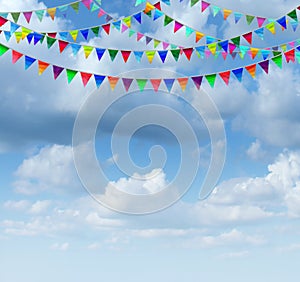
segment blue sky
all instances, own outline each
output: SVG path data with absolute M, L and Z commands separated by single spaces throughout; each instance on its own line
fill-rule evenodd
M 296 281 L 299 275 L 300 247 L 300 119 L 299 112 L 300 100 L 299 65 L 284 63 L 282 71 L 271 63 L 269 76 L 259 70 L 255 81 L 246 73 L 242 83 L 234 79 L 227 87 L 218 77 L 214 90 L 204 83 L 201 95 L 190 84 L 181 99 L 161 91 L 155 94 L 149 90 L 124 96 L 120 83 L 113 93 L 106 86 L 96 92 L 92 82 L 84 89 L 78 76 L 69 86 L 64 74 L 55 81 L 50 69 L 38 77 L 36 66 L 25 71 L 22 59 L 12 66 L 10 55 L 6 54 L 0 60 L 1 75 L 0 116 L 0 280 L 4 282 L 69 281 L 97 280 L 112 281 L 218 281 Z M 94 94 L 98 102 L 91 110 L 103 109 L 108 100 L 121 94 L 120 100 L 109 108 L 97 129 L 95 145 L 97 158 L 109 181 L 121 190 L 133 193 L 154 192 L 170 183 L 180 168 L 180 144 L 190 158 L 191 171 L 196 156 L 200 153 L 199 169 L 194 182 L 187 193 L 175 204 L 159 212 L 146 215 L 127 215 L 107 209 L 94 200 L 80 182 L 74 164 L 72 148 L 72 133 L 77 114 L 86 101 Z M 207 73 L 239 67 L 251 63 L 250 59 L 200 59 L 194 56 L 191 62 L 182 57 L 177 64 L 168 59 L 163 66 L 157 57 L 151 65 L 145 60 L 138 64 L 132 57 L 125 65 L 119 56 L 112 64 L 107 56 L 99 63 L 94 54 L 86 60 L 81 52 L 75 57 L 69 48 L 61 55 L 56 48 L 50 50 L 44 45 L 31 46 L 24 42 L 16 44 L 14 39 L 7 43 L 2 34 L 0 42 L 29 55 L 71 68 L 117 75 L 124 72 L 133 72 L 142 75 L 176 72 L 186 75 Z M 226 143 L 220 143 L 227 151 L 224 167 L 213 193 L 203 201 L 198 200 L 199 191 L 208 168 L 211 151 L 209 132 L 202 117 L 196 111 L 197 105 L 207 109 L 203 99 L 205 93 L 211 98 L 222 118 L 226 135 Z M 231 16 L 225 23 L 220 16 L 213 18 L 210 9 L 201 14 L 199 3 L 190 9 L 188 1 L 179 2 L 174 0 L 170 7 L 162 4 L 163 11 L 198 30 L 215 37 L 230 38 L 257 28 L 254 23 L 250 26 L 243 20 L 236 24 Z M 158 126 L 147 126 L 128 137 L 128 128 L 145 118 L 156 118 L 174 126 L 172 119 L 163 111 L 138 113 L 121 131 L 113 134 L 113 130 L 119 119 L 134 108 L 154 104 L 167 107 L 181 114 L 189 121 L 198 141 L 198 147 L 192 147 L 189 137 L 178 143 L 173 133 Z M 244 13 L 275 18 L 280 17 L 299 5 L 297 0 L 243 1 L 214 0 L 212 4 Z M 45 31 L 76 29 L 103 23 L 96 15 L 82 9 L 78 15 L 70 12 L 67 19 L 59 17 L 54 21 L 47 18 L 40 23 L 33 17 L 29 27 L 34 30 Z M 153 145 L 162 145 L 167 155 L 165 167 L 153 166 L 144 174 L 134 170 L 128 165 L 129 174 L 120 172 L 115 163 L 122 162 L 122 152 L 111 152 L 112 137 L 119 142 L 116 150 L 129 138 L 129 152 L 137 167 L 150 165 L 149 151 Z M 163 29 L 161 19 L 154 22 L 147 18 L 142 26 L 134 24 L 133 28 L 156 38 L 171 41 L 179 45 L 193 46 L 193 38 L 186 38 L 183 30 L 173 34 L 171 25 Z M 101 38 L 88 38 L 91 44 L 109 48 L 147 48 L 143 42 L 137 42 L 125 34 L 113 30 L 110 36 L 101 33 Z M 0 11 L 31 10 L 63 4 L 63 1 L 43 1 L 29 0 L 18 3 L 6 0 L 0 0 Z M 277 31 L 276 37 L 267 33 L 264 41 L 254 38 L 253 45 L 264 48 L 299 39 L 299 30 L 293 32 L 290 26 L 286 32 Z M 103 1 L 102 8 L 116 17 L 129 15 L 142 8 L 134 6 L 134 1 Z M 133 176 L 156 172 L 162 169 L 158 175 L 141 186 Z M 208 128 L 216 130 L 214 121 L 208 113 Z M 90 163 L 88 157 L 81 165 L 88 171 Z M 131 202 L 121 202 L 123 207 L 131 206 Z M 178 136 L 184 135 L 179 125 Z M 103 186 L 108 194 L 110 186 Z M 29 26 L 23 19 L 19 23 Z

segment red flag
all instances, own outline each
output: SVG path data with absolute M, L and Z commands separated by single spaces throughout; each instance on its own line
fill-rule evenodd
M 12 50 L 12 63 L 14 64 L 24 55 L 14 50 Z
M 92 75 L 93 74 L 81 72 L 81 74 L 80 72 L 82 80 L 84 87 L 85 87 L 89 81 Z

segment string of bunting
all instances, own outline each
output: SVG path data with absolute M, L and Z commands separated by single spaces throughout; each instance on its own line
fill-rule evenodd
M 213 52 L 217 51 L 217 46 L 221 46 L 226 53 L 229 45 L 227 41 L 231 41 L 236 46 L 240 46 L 241 39 L 244 39 L 246 43 L 252 44 L 253 34 L 257 35 L 260 39 L 264 40 L 265 29 L 274 34 L 276 33 L 276 23 L 280 26 L 283 31 L 287 29 L 287 22 L 291 23 L 294 31 L 296 31 L 299 21 L 295 21 L 297 24 L 293 25 L 293 21 L 287 21 L 287 14 L 281 18 L 285 18 L 285 23 L 281 22 L 273 22 L 254 30 L 232 38 L 227 40 L 223 40 L 210 36 L 206 35 L 187 26 L 185 26 L 186 30 L 186 36 L 188 37 L 193 33 L 195 33 L 195 43 L 199 42 L 202 38 L 206 39 L 206 47 Z M 129 29 L 129 38 L 135 34 L 137 37 L 137 41 L 139 41 L 145 36 L 147 45 L 151 42 L 153 38 L 144 35 L 131 29 L 131 21 L 133 17 L 138 23 L 142 24 L 141 17 L 142 13 L 139 12 L 140 17 L 131 16 L 115 22 L 83 29 L 74 30 L 66 32 L 47 32 L 48 36 L 50 37 L 60 39 L 67 42 L 68 35 L 70 35 L 75 42 L 80 33 L 87 41 L 89 34 L 92 34 L 99 37 L 101 27 L 108 36 L 110 33 L 111 27 L 116 29 L 121 32 L 124 32 Z M 165 15 L 164 20 L 164 27 L 174 21 L 174 34 L 184 25 Z M 171 49 L 183 49 L 181 47 L 154 39 L 154 48 L 158 47 L 161 42 L 163 46 L 163 50 L 167 50 L 171 45 Z M 151 15 L 152 10 L 159 11 L 161 5 L 154 6 L 151 4 L 147 3 L 146 9 L 144 10 L 144 14 Z M 293 18 L 298 19 L 296 8 L 293 11 Z M 16 29 L 20 27 L 18 24 L 13 24 L 11 29 Z M 200 53 L 203 53 L 201 46 L 197 46 L 201 48 Z M 153 53 L 154 50 L 147 50 Z M 42 37 L 45 35 L 37 35 Z M 6 21 L 3 18 L 2 21 Z M 190 49 L 189 47 L 184 49 Z
M 99 12 L 98 17 L 102 16 L 101 0 L 80 0 L 66 4 L 53 7 L 42 9 L 27 11 L 14 11 L 16 12 L 8 11 L 4 11 L 0 12 L 0 16 L 7 18 L 9 14 L 16 24 L 20 20 L 20 15 L 23 15 L 24 18 L 29 24 L 34 14 L 40 22 L 45 18 L 43 17 L 49 16 L 53 21 L 57 16 L 57 11 L 61 12 L 64 17 L 66 17 L 69 10 L 73 10 L 77 13 L 79 13 L 81 7 L 85 7 L 87 9 L 91 12 Z M 110 21 L 110 18 L 106 19 Z
M 108 55 L 113 63 L 118 54 L 121 54 L 124 62 L 126 63 L 133 54 L 137 62 L 141 62 L 144 55 L 145 55 L 151 64 L 156 54 L 164 64 L 169 54 L 175 61 L 178 61 L 180 57 L 184 55 L 190 61 L 194 53 L 196 53 L 197 57 L 203 58 L 207 58 L 212 55 L 216 58 L 221 54 L 225 61 L 229 53 L 234 59 L 238 53 L 241 59 L 245 58 L 246 53 L 252 60 L 260 56 L 265 60 L 271 55 L 273 51 L 280 51 L 278 50 L 286 51 L 291 48 L 295 47 L 295 45 L 300 44 L 300 39 L 296 40 L 276 46 L 265 48 L 258 48 L 234 44 L 227 42 L 225 47 L 223 43 L 218 43 L 215 48 L 211 48 L 211 45 L 199 47 L 183 48 L 160 51 L 152 50 L 141 51 L 129 50 L 123 50 L 103 48 L 99 48 L 94 46 L 78 44 L 60 40 L 58 40 L 50 36 L 35 32 L 14 23 L 10 22 L 10 31 L 4 31 L 5 38 L 8 42 L 14 33 L 17 44 L 26 39 L 29 45 L 33 42 L 34 45 L 46 42 L 48 49 L 52 48 L 55 43 L 58 48 L 60 53 L 62 53 L 70 46 L 75 57 L 81 49 L 86 59 L 94 52 L 95 52 L 99 61 L 100 61 L 106 53 Z M 10 21 L 0 17 L 0 26 L 1 26 Z M 0 27 L 0 34 L 3 30 Z
M 262 27 L 265 22 L 272 22 L 276 21 L 279 23 L 284 23 L 285 19 L 283 17 L 278 19 L 253 15 L 246 13 L 237 12 L 227 8 L 223 8 L 206 1 L 196 0 L 189 0 L 190 6 L 191 7 L 195 6 L 196 4 L 200 3 L 200 7 L 199 11 L 203 13 L 204 12 L 209 8 L 214 17 L 215 17 L 219 14 L 221 14 L 224 21 L 229 19 L 230 17 L 234 17 L 234 20 L 235 24 L 239 23 L 241 19 L 245 19 L 248 25 L 252 24 L 253 22 L 257 22 L 258 27 Z M 294 10 L 287 14 L 294 22 L 294 24 L 298 23 L 298 20 Z M 140 5 L 140 4 L 145 2 L 148 0 L 137 0 L 136 2 L 136 6 Z M 170 6 L 171 6 L 171 4 L 169 0 L 165 0 L 167 1 L 161 1 Z M 184 0 L 178 0 L 181 4 Z M 300 7 L 300 6 L 296 7 L 299 11 Z
M 134 78 L 111 76 L 100 74 L 90 73 L 72 69 L 68 69 L 61 66 L 51 64 L 19 52 L 3 44 L 0 44 L 0 56 L 6 53 L 10 50 L 12 55 L 12 63 L 14 64 L 24 56 L 25 70 L 27 70 L 34 64 L 38 64 L 38 74 L 42 75 L 51 65 L 55 81 L 64 71 L 66 74 L 68 83 L 72 82 L 77 74 L 79 73 L 84 87 L 88 84 L 93 76 L 95 83 L 98 88 L 101 86 L 105 79 L 107 79 L 113 91 L 120 80 L 122 80 L 125 91 L 128 92 L 131 86 L 133 81 L 135 81 L 139 87 L 140 91 L 144 90 L 147 83 L 150 83 L 154 91 L 157 92 L 164 83 L 170 93 L 176 81 L 184 92 L 190 80 L 198 90 L 199 90 L 204 80 L 205 79 L 212 88 L 215 86 L 216 78 L 219 76 L 227 86 L 228 85 L 233 75 L 240 83 L 244 76 L 244 72 L 249 73 L 252 78 L 256 77 L 258 66 L 266 73 L 269 74 L 269 63 L 271 61 L 280 68 L 282 68 L 283 62 L 283 58 L 284 56 L 287 63 L 296 61 L 300 64 L 300 45 L 286 52 L 279 52 L 271 58 L 257 63 L 238 68 L 210 74 L 206 74 L 194 76 L 189 76 L 177 78 Z

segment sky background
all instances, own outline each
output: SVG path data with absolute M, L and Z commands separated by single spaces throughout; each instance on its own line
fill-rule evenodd
M 23 59 L 12 66 L 10 55 L 1 56 L 0 126 L 0 282 L 100 281 L 206 281 L 210 282 L 223 281 L 298 281 L 300 265 L 300 99 L 299 65 L 284 63 L 282 71 L 271 63 L 269 76 L 259 71 L 255 80 L 245 73 L 242 84 L 233 78 L 228 87 L 218 77 L 214 90 L 204 83 L 203 88 L 212 98 L 219 110 L 225 125 L 227 141 L 227 154 L 224 169 L 216 188 L 210 197 L 203 201 L 198 200 L 199 189 L 208 166 L 210 151 L 207 131 L 191 107 L 199 101 L 198 94 L 192 86 L 184 94 L 190 105 L 163 92 L 157 97 L 147 92 L 125 97 L 110 110 L 98 131 L 96 146 L 97 155 L 111 181 L 126 190 L 139 189 L 134 180 L 121 174 L 116 168 L 114 162 L 120 156 L 112 155 L 109 147 L 112 128 L 120 114 L 135 105 L 156 102 L 166 105 L 184 114 L 190 120 L 199 140 L 200 169 L 195 182 L 186 195 L 170 208 L 154 214 L 138 216 L 120 214 L 103 207 L 93 200 L 81 184 L 75 170 L 72 151 L 72 131 L 77 112 L 90 93 L 96 89 L 92 82 L 84 89 L 78 76 L 69 86 L 64 74 L 55 81 L 50 69 L 38 77 L 36 65 L 25 72 Z M 35 46 L 22 42 L 17 45 L 14 38 L 7 43 L 2 33 L 0 41 L 19 51 L 49 62 L 80 70 L 115 75 L 138 68 L 143 75 L 150 67 L 155 74 L 162 68 L 187 75 L 208 73 L 225 70 L 251 63 L 250 59 L 200 59 L 194 56 L 190 62 L 184 56 L 176 63 L 169 58 L 163 66 L 157 56 L 150 65 L 145 58 L 138 64 L 132 56 L 125 65 L 119 55 L 112 64 L 107 55 L 99 63 L 94 53 L 86 60 L 81 52 L 75 57 L 69 48 L 61 55 L 56 48 L 48 50 L 45 44 Z M 230 38 L 257 28 L 255 24 L 248 26 L 244 19 L 236 25 L 232 16 L 225 23 L 219 15 L 214 19 L 209 9 L 204 13 L 200 13 L 200 3 L 190 9 L 188 1 L 173 0 L 170 7 L 162 4 L 163 11 L 198 30 L 220 38 Z M 177 172 L 179 145 L 172 134 L 159 128 L 145 128 L 137 133 L 132 140 L 130 152 L 137 165 L 148 165 L 148 149 L 157 144 L 163 146 L 168 154 L 166 166 L 155 182 L 148 185 L 150 191 L 168 183 Z M 278 18 L 299 5 L 297 0 L 242 1 L 214 0 L 213 4 L 236 11 L 261 16 Z M 54 21 L 46 17 L 41 24 L 34 16 L 29 26 L 22 18 L 19 22 L 37 31 L 67 30 L 87 27 L 104 22 L 83 8 L 78 15 L 70 11 L 66 20 L 62 15 Z M 162 19 L 155 22 L 145 19 L 144 26 L 134 24 L 133 28 L 161 40 L 167 40 L 183 46 L 193 46 L 193 38 L 186 38 L 183 29 L 173 35 L 172 26 L 164 28 Z M 142 50 L 150 47 L 114 30 L 109 37 L 102 32 L 100 38 L 88 38 L 91 44 L 109 48 L 133 48 Z M 63 4 L 63 1 L 16 1 L 0 0 L 0 11 L 31 10 Z M 276 37 L 267 33 L 264 41 L 254 38 L 253 45 L 260 47 L 279 45 L 300 38 L 299 30 L 293 32 L 290 26 L 286 32 L 277 31 Z M 116 18 L 132 14 L 140 10 L 142 6 L 134 7 L 135 1 L 103 1 L 102 7 Z M 115 91 L 123 91 L 121 85 Z

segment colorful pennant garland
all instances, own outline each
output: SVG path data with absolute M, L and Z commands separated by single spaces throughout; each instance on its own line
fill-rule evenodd
M 50 16 L 53 21 L 57 16 L 57 12 L 59 12 L 64 16 L 66 16 L 68 11 L 72 10 L 76 12 L 77 13 L 79 13 L 80 7 L 84 7 L 89 10 L 87 11 L 94 12 L 98 12 L 98 15 L 100 18 L 101 14 L 101 0 L 80 0 L 67 4 L 61 5 L 54 7 L 36 10 L 27 11 L 9 12 L 11 11 L 1 12 L 0 15 L 6 18 L 9 14 L 15 23 L 17 23 L 20 18 L 21 13 L 25 19 L 29 24 L 32 18 L 32 15 L 35 15 L 39 21 L 42 21 L 46 16 Z M 103 14 L 107 15 L 109 14 L 105 13 Z
M 84 87 L 88 84 L 93 76 L 96 86 L 99 88 L 106 79 L 108 80 L 112 90 L 114 90 L 118 82 L 122 80 L 126 92 L 128 92 L 133 81 L 135 81 L 139 88 L 143 92 L 147 84 L 151 86 L 154 91 L 157 92 L 162 84 L 162 80 L 168 91 L 171 92 L 176 80 L 182 90 L 185 90 L 189 81 L 193 82 L 194 86 L 198 89 L 200 89 L 204 80 L 206 80 L 210 87 L 214 88 L 217 76 L 219 76 L 226 85 L 228 85 L 233 74 L 238 81 L 242 81 L 243 76 L 246 70 L 252 78 L 255 78 L 257 73 L 257 65 L 262 69 L 264 73 L 269 73 L 269 64 L 272 60 L 278 68 L 282 68 L 283 58 L 284 56 L 287 63 L 292 62 L 296 62 L 300 63 L 300 45 L 286 52 L 277 52 L 275 56 L 267 60 L 264 60 L 255 64 L 248 65 L 237 69 L 227 70 L 222 72 L 177 78 L 138 78 L 116 77 L 100 74 L 90 73 L 77 70 L 67 69 L 61 66 L 51 64 L 21 53 L 8 47 L 3 44 L 0 44 L 0 56 L 6 53 L 10 50 L 12 55 L 12 63 L 15 63 L 24 57 L 25 65 L 25 70 L 29 69 L 33 64 L 37 63 L 38 67 L 38 74 L 41 75 L 51 66 L 54 78 L 56 79 L 65 71 L 68 83 L 71 83 L 78 73 L 79 74 Z

